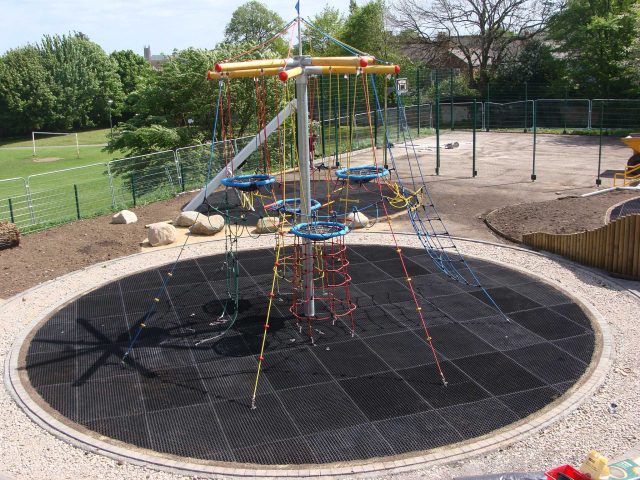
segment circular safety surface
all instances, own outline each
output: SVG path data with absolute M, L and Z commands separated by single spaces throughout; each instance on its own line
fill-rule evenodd
M 430 449 L 480 436 L 530 415 L 560 396 L 585 372 L 594 350 L 594 333 L 587 315 L 567 296 L 544 283 L 504 267 L 475 259 L 470 263 L 488 292 L 509 317 L 500 316 L 482 290 L 457 283 L 438 273 L 423 250 L 404 248 L 403 252 L 448 384 L 443 386 L 394 249 L 380 246 L 356 246 L 348 250 L 352 300 L 359 306 L 354 312 L 355 336 L 348 318 L 313 325 L 316 346 L 311 345 L 306 330 L 299 332 L 289 311 L 291 299 L 288 282 L 280 280 L 280 294 L 275 297 L 262 373 L 258 385 L 257 410 L 250 407 L 275 255 L 269 250 L 240 252 L 239 304 L 237 321 L 231 328 L 221 314 L 228 292 L 224 254 L 181 262 L 131 355 L 130 365 L 123 369 L 120 361 L 135 330 L 156 294 L 169 267 L 128 276 L 83 296 L 56 312 L 35 332 L 26 352 L 26 368 L 31 386 L 54 409 L 70 420 L 102 435 L 159 452 L 208 460 L 265 464 L 312 464 L 365 459 Z M 227 332 L 221 337 L 196 346 L 196 342 Z

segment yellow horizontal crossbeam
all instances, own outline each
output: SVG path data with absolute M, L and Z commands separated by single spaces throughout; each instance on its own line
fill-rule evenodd
M 252 69 L 229 71 L 230 72 L 223 72 L 219 73 L 214 71 L 209 71 L 206 77 L 210 80 L 218 80 L 224 78 L 253 78 L 263 76 L 275 76 L 282 72 L 282 68 L 252 68 Z
M 218 80 L 226 78 L 253 78 L 263 76 L 279 76 L 282 82 L 300 75 L 305 72 L 313 75 L 326 74 L 357 74 L 361 73 L 370 74 L 396 74 L 400 72 L 400 67 L 397 65 L 374 65 L 363 67 L 353 65 L 349 66 L 333 65 L 315 65 L 307 67 L 302 67 L 298 66 L 285 70 L 281 67 L 255 68 L 249 68 L 218 72 L 210 70 L 207 74 L 208 80 Z M 253 65 L 253 62 L 240 62 L 246 64 Z
M 255 60 L 240 62 L 216 63 L 214 67 L 215 72 L 219 73 L 236 71 L 241 70 L 260 69 L 277 68 L 275 67 L 284 68 L 287 64 L 287 59 L 263 59 L 261 60 Z
M 313 66 L 349 66 L 366 67 L 374 62 L 375 58 L 371 56 L 354 57 L 310 57 L 310 64 Z

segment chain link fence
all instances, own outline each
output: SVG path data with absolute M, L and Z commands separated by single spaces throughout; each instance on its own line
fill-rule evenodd
M 553 169 L 565 168 L 566 162 L 558 163 L 556 158 L 571 158 L 575 168 L 589 182 L 598 184 L 618 171 L 624 170 L 624 159 L 632 153 L 619 141 L 619 137 L 640 129 L 640 100 L 624 99 L 524 99 L 505 102 L 444 99 L 437 97 L 434 101 L 376 109 L 360 104 L 349 109 L 343 104 L 338 117 L 336 105 L 321 116 L 317 108 L 313 128 L 315 136 L 315 158 L 324 158 L 331 166 L 346 151 L 370 148 L 372 141 L 379 148 L 384 147 L 385 137 L 392 144 L 401 144 L 410 138 L 416 140 L 417 154 L 423 155 L 425 168 L 436 174 L 473 177 L 477 175 L 514 176 L 523 180 L 540 180 Z M 173 197 L 178 193 L 200 188 L 239 152 L 257 140 L 251 136 L 122 159 L 17 178 L 0 180 L 0 219 L 16 223 L 24 233 L 41 230 L 51 226 Z M 286 128 L 254 150 L 240 170 L 246 173 L 287 170 L 297 164 L 294 128 Z M 519 146 L 517 150 L 503 144 L 505 138 L 515 138 Z M 494 137 L 510 133 L 516 137 Z M 494 144 L 494 138 L 504 139 Z

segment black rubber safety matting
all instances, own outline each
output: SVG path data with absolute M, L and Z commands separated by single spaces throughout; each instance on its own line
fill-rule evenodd
M 250 406 L 275 257 L 272 250 L 240 251 L 239 314 L 232 328 L 220 314 L 227 296 L 224 255 L 181 261 L 133 351 L 126 369 L 120 362 L 131 338 L 162 283 L 168 267 L 138 273 L 95 290 L 58 310 L 36 331 L 28 347 L 25 367 L 33 388 L 55 411 L 101 435 L 163 453 L 208 460 L 264 464 L 307 464 L 364 459 L 430 449 L 480 436 L 531 415 L 563 394 L 585 372 L 594 351 L 594 332 L 587 316 L 568 296 L 522 273 L 476 259 L 471 262 L 480 277 L 487 280 L 488 291 L 509 318 L 500 315 L 483 292 L 454 282 L 438 272 L 419 249 L 402 249 L 448 385 L 444 387 L 394 249 L 380 246 L 356 246 L 348 250 L 352 280 L 351 295 L 358 307 L 353 314 L 356 335 L 351 334 L 352 319 L 314 323 L 312 330 L 317 344 L 312 346 L 306 328 L 299 332 L 289 312 L 290 286 L 284 279 L 274 300 L 262 374 L 258 385 L 255 411 Z M 198 346 L 197 341 L 226 332 L 218 338 Z
M 640 197 L 629 200 L 613 208 L 610 214 L 610 221 L 613 221 L 623 216 L 636 214 L 640 214 Z

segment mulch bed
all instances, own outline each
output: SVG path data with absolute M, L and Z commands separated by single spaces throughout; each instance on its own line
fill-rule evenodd
M 496 231 L 505 237 L 520 242 L 524 233 L 542 232 L 560 234 L 574 233 L 597 228 L 604 225 L 607 210 L 615 204 L 640 196 L 637 192 L 623 191 L 614 191 L 608 193 L 587 197 L 567 197 L 541 202 L 524 203 L 502 207 L 488 214 L 485 220 Z

